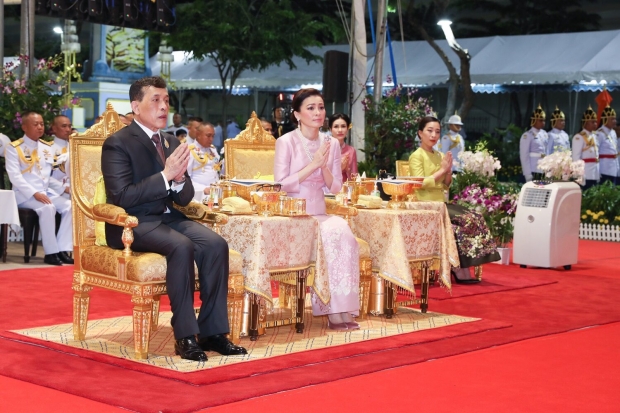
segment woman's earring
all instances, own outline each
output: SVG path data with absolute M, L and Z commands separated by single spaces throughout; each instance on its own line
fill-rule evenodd
M 296 118 L 296 120 L 298 124 L 298 128 L 301 129 L 301 126 L 299 118 Z

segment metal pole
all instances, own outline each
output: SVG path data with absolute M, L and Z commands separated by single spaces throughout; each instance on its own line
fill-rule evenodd
M 374 89 L 374 103 L 377 107 L 382 96 L 383 70 L 383 60 L 387 22 L 386 15 L 386 0 L 379 0 L 377 16 L 377 34 L 376 38 L 377 42 L 377 48 L 375 58 Z
M 0 65 L 3 69 L 4 65 L 4 0 L 0 0 Z
M 34 58 L 34 0 L 23 0 L 21 4 L 21 15 L 20 38 L 20 52 L 28 56 L 30 60 L 30 62 L 27 67 L 23 67 L 20 69 L 22 77 L 26 80 L 28 79 L 33 71 L 34 65 L 32 61 Z

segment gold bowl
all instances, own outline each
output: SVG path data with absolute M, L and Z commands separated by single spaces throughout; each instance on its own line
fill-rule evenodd
M 236 192 L 238 196 L 246 200 L 251 202 L 252 201 L 251 197 L 251 193 L 256 191 L 257 189 L 261 184 L 243 185 L 232 182 L 231 183 L 232 187 Z
M 393 209 L 406 209 L 405 200 L 407 196 L 413 191 L 414 187 L 414 182 L 400 183 L 395 183 L 385 180 L 381 181 L 382 187 L 385 193 L 391 196 L 391 200 L 388 202 L 387 207 Z
M 276 212 L 281 192 L 275 191 L 260 191 L 253 193 L 253 199 L 254 203 L 258 206 L 258 212 L 264 216 L 272 216 Z

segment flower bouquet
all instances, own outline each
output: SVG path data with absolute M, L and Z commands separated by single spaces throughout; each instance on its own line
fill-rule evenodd
M 583 160 L 573 161 L 571 151 L 567 150 L 555 152 L 543 158 L 538 161 L 538 167 L 543 172 L 545 177 L 555 181 L 567 181 L 574 180 L 578 183 L 583 185 L 585 182 L 585 164 Z
M 518 198 L 518 194 L 510 193 L 504 194 L 500 194 L 489 188 L 481 188 L 479 185 L 475 184 L 465 188 L 462 192 L 453 198 L 458 204 L 468 208 L 482 215 L 488 227 L 492 237 L 499 247 L 503 247 L 512 240 L 514 231 L 513 220 L 515 215 Z
M 482 141 L 476 145 L 474 151 L 463 151 L 458 156 L 458 160 L 454 161 L 455 165 L 461 166 L 462 173 L 453 176 L 453 182 L 451 186 L 451 190 L 453 194 L 459 194 L 466 188 L 472 185 L 477 185 L 480 187 L 494 187 L 497 181 L 496 175 L 496 171 L 501 169 L 501 163 L 486 147 L 486 142 Z

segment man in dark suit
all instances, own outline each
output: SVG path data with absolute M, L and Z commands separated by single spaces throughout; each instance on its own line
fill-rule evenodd
M 189 219 L 173 207 L 173 202 L 186 206 L 194 196 L 194 189 L 190 178 L 186 171 L 190 154 L 188 146 L 161 130 L 166 127 L 169 105 L 169 98 L 165 81 L 159 77 L 145 77 L 131 84 L 129 94 L 135 121 L 105 140 L 102 151 L 102 170 L 106 188 L 107 202 L 124 208 L 129 214 L 137 217 L 140 223 L 134 230 L 133 250 L 158 253 L 166 256 L 167 263 L 166 284 L 173 314 L 171 322 L 175 337 L 175 352 L 186 360 L 207 361 L 205 351 L 215 351 L 225 355 L 246 354 L 246 349 L 234 345 L 226 338 L 229 328 L 227 312 L 228 264 L 228 246 L 225 240 L 206 227 Z M 121 227 L 106 224 L 107 243 L 114 248 L 123 248 Z M 193 306 L 194 278 L 194 261 L 199 270 L 201 309 L 197 320 Z

